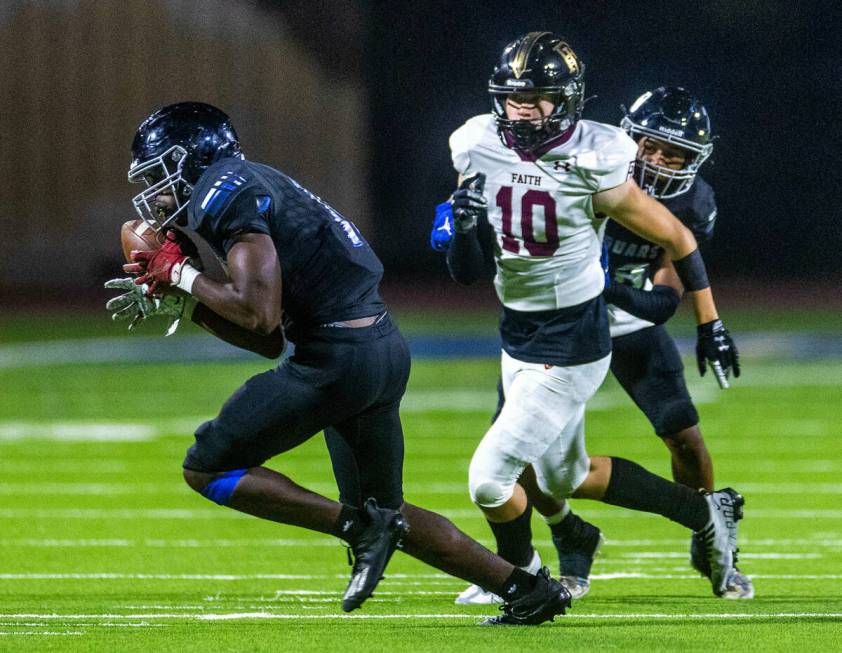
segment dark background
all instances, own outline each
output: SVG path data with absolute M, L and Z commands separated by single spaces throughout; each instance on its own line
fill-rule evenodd
M 840 5 L 813 3 L 709 1 L 709 2 L 383 2 L 369 16 L 366 67 L 374 139 L 372 179 L 379 219 L 376 223 L 380 253 L 394 269 L 435 264 L 423 246 L 433 205 L 452 192 L 455 179 L 447 145 L 448 134 L 470 116 L 491 110 L 485 85 L 503 45 L 521 33 L 540 29 L 564 35 L 586 65 L 586 94 L 597 96 L 587 104 L 584 117 L 616 125 L 621 117 L 620 104 L 628 106 L 639 93 L 660 85 L 683 85 L 705 101 L 717 139 L 712 157 L 701 170 L 716 190 L 720 210 L 715 245 L 705 256 L 717 276 L 750 277 L 754 280 L 825 277 L 842 271 L 842 227 L 834 189 L 842 180 L 840 125 L 842 97 L 842 42 L 838 35 Z
M 832 2 L 733 1 L 577 2 L 562 1 L 184 0 L 11 0 L 0 5 L 0 222 L 6 245 L 0 264 L 0 309 L 21 306 L 39 297 L 65 302 L 91 294 L 91 303 L 101 304 L 103 281 L 120 273 L 119 224 L 134 216 L 129 198 L 138 191 L 126 183 L 130 141 L 139 122 L 156 108 L 175 101 L 198 100 L 218 105 L 231 115 L 248 157 L 282 168 L 356 222 L 385 261 L 387 283 L 418 293 L 430 281 L 450 290 L 442 260 L 427 245 L 434 206 L 453 191 L 456 176 L 449 159 L 448 135 L 470 117 L 491 110 L 485 85 L 504 45 L 527 31 L 552 31 L 565 37 L 586 65 L 587 118 L 618 124 L 621 106 L 658 85 L 683 85 L 705 100 L 718 141 L 702 172 L 715 188 L 720 208 L 716 239 L 705 255 L 715 283 L 774 292 L 793 281 L 796 297 L 817 281 L 842 280 L 842 234 L 836 189 L 842 181 L 840 8 Z M 840 295 L 830 284 L 817 296 Z

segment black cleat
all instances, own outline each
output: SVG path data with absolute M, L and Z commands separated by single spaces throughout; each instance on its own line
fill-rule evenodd
M 691 539 L 690 554 L 690 560 L 691 566 L 703 576 L 710 579 L 711 575 L 711 570 L 710 563 L 707 556 L 707 551 L 705 538 L 702 532 L 693 532 Z
M 551 578 L 547 567 L 543 567 L 537 574 L 535 587 L 531 592 L 517 599 L 505 602 L 500 608 L 503 614 L 484 620 L 483 625 L 537 625 L 547 621 L 553 621 L 556 615 L 563 615 L 566 609 L 571 606 L 571 596 L 567 589 L 558 581 Z
M 350 549 L 354 557 L 351 579 L 343 597 L 342 611 L 349 612 L 358 608 L 371 596 L 382 577 L 386 566 L 395 550 L 400 545 L 402 538 L 409 532 L 409 526 L 405 518 L 399 511 L 379 508 L 374 498 L 369 498 L 365 503 L 362 511 L 367 522 L 366 526 L 350 545 Z
M 560 581 L 570 593 L 573 599 L 579 599 L 585 596 L 589 591 L 589 577 L 593 561 L 604 541 L 602 534 L 599 528 L 571 513 L 565 519 L 570 519 L 569 532 L 563 537 L 559 537 L 553 534 L 552 539 L 558 554 L 559 562 Z

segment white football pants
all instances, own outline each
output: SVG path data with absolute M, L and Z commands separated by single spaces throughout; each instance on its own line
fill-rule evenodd
M 609 368 L 611 355 L 591 363 L 567 367 L 522 362 L 511 357 L 504 350 L 501 363 L 505 403 L 502 411 L 475 451 L 469 469 L 469 489 L 472 500 L 481 507 L 499 507 L 511 498 L 516 481 L 526 466 L 531 463 L 535 470 L 539 487 L 545 493 L 559 499 L 568 498 L 587 477 L 590 463 L 584 440 L 584 423 L 585 405 L 602 383 Z

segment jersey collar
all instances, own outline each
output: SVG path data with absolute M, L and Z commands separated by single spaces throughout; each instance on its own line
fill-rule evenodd
M 539 145 L 535 148 L 530 150 L 525 150 L 514 147 L 508 134 L 506 134 L 507 146 L 515 152 L 522 161 L 529 162 L 533 162 L 538 160 L 553 149 L 567 142 L 572 136 L 576 129 L 578 122 L 563 132 Z

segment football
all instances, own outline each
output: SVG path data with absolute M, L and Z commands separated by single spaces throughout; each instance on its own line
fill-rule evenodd
M 132 250 L 144 251 L 157 250 L 164 243 L 164 232 L 155 232 L 142 219 L 134 219 L 123 223 L 120 234 L 121 238 L 122 251 L 127 262 L 131 261 L 130 254 Z

